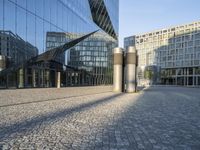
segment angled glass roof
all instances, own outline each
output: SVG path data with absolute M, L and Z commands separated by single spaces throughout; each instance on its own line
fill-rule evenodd
M 90 7 L 93 20 L 98 26 L 108 34 L 113 37 L 113 38 L 117 40 L 118 38 L 117 34 L 115 30 L 112 22 L 107 9 L 105 4 L 104 0 L 88 0 L 89 2 Z

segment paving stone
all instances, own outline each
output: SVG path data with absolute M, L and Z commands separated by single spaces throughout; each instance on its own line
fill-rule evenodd
M 88 150 L 88 149 L 119 150 L 127 149 L 132 150 L 178 150 L 200 150 L 200 108 L 200 94 L 199 89 L 192 88 L 172 87 L 152 87 L 148 88 L 143 91 L 134 94 L 112 93 L 110 86 L 100 86 L 98 87 L 81 87 L 54 89 L 33 89 L 11 90 L 4 90 L 0 91 L 0 149 L 73 149 L 77 150 L 81 149 Z

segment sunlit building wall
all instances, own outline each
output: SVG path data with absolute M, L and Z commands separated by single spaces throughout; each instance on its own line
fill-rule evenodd
M 154 72 L 154 75 L 159 75 L 156 82 L 159 83 L 166 84 L 196 86 L 200 85 L 200 22 L 193 22 L 193 23 L 182 25 L 177 26 L 166 29 L 159 30 L 138 35 L 135 36 L 135 46 L 138 51 L 139 59 L 138 66 L 139 64 L 138 71 L 138 76 L 139 80 L 143 80 L 145 75 L 144 71 L 148 66 L 152 66 L 156 67 L 157 72 Z

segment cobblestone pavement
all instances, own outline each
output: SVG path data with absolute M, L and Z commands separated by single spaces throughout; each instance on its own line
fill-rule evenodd
M 93 149 L 101 150 L 112 149 L 122 149 L 138 150 L 142 149 L 149 150 L 200 150 L 200 89 L 173 87 L 152 87 L 135 94 L 127 94 L 111 93 L 111 87 L 88 87 L 80 88 L 75 88 L 51 89 L 7 90 L 0 91 L 0 149 L 40 149 L 73 149 L 75 150 L 84 149 L 88 150 Z

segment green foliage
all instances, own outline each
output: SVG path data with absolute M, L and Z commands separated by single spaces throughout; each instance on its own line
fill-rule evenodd
M 145 70 L 144 75 L 145 79 L 147 79 L 151 80 L 153 78 L 154 74 L 152 70 Z

